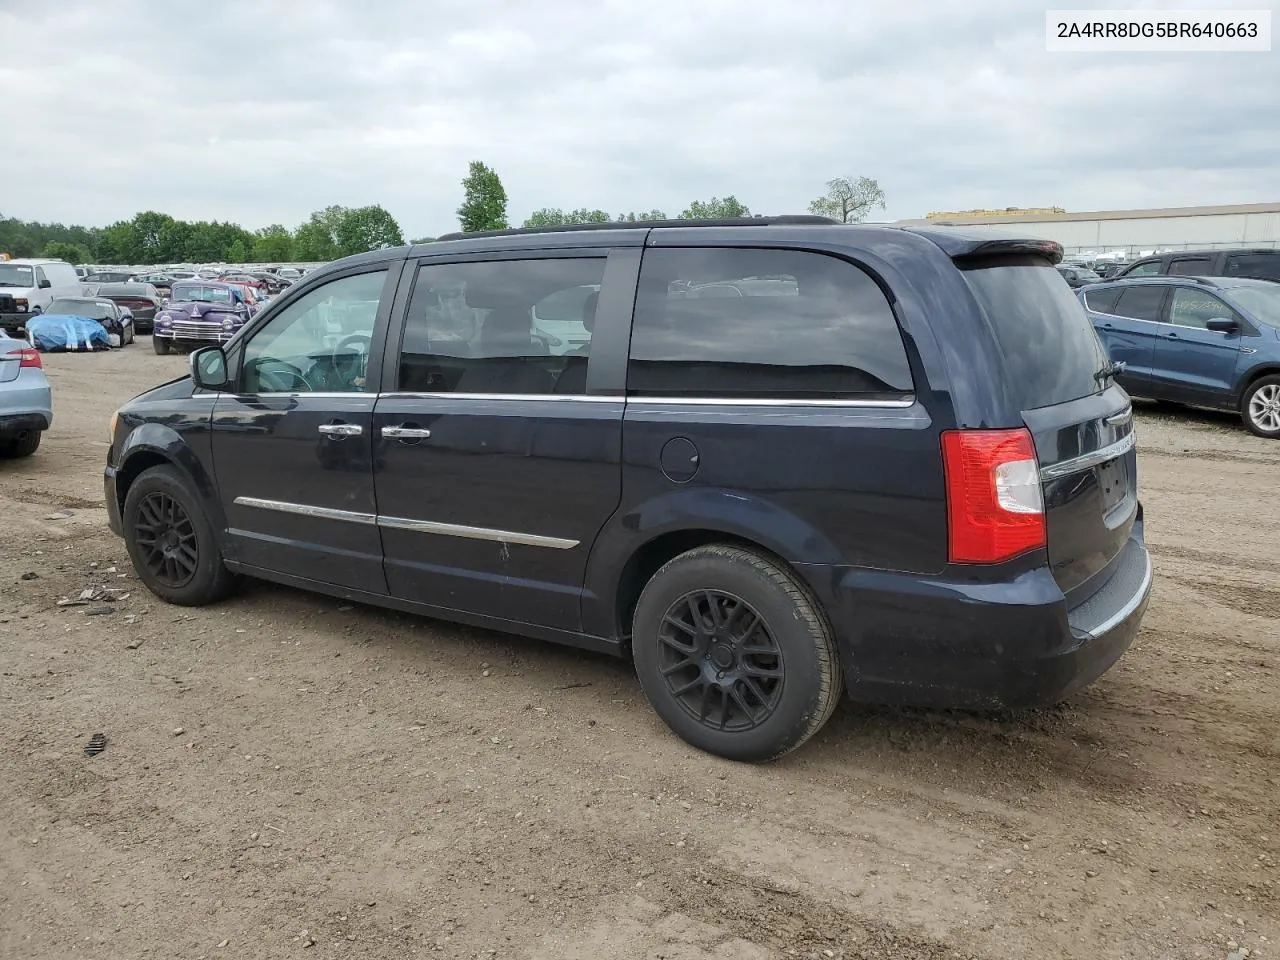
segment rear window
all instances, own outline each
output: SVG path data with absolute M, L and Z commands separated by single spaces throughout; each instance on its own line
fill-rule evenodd
M 1006 372 L 1022 409 L 1032 409 L 1066 402 L 1096 393 L 1102 388 L 1100 372 L 1108 366 L 1107 358 L 1084 309 L 1057 271 L 1043 260 L 1000 261 L 992 265 L 978 265 L 961 271 L 988 320 L 1006 363 Z

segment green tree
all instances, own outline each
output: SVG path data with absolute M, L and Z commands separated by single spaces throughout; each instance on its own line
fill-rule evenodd
M 39 255 L 46 258 L 63 260 L 73 264 L 79 265 L 91 262 L 93 258 L 91 252 L 84 246 L 59 240 L 55 240 L 46 244 Z
M 134 255 L 131 261 L 141 264 L 152 264 L 173 258 L 177 251 L 165 248 L 174 236 L 175 219 L 171 216 L 153 211 L 147 211 L 136 214 L 132 221 L 134 248 Z
M 289 232 L 283 225 L 274 224 L 255 231 L 251 255 L 252 260 L 259 263 L 286 262 L 291 261 L 293 240 Z
M 348 256 L 388 246 L 399 246 L 404 244 L 403 234 L 398 224 L 388 211 L 378 204 L 346 210 L 335 231 L 336 246 L 339 256 Z
M 307 221 L 298 228 L 294 235 L 294 256 L 303 261 L 328 261 L 339 257 L 339 229 L 349 212 L 348 208 L 338 205 L 330 205 L 322 210 L 313 212 Z
M 652 210 L 638 213 L 633 211 L 620 214 L 617 218 L 617 222 L 636 222 L 666 220 L 668 217 L 666 213 L 660 210 L 654 209 Z
M 101 262 L 108 263 L 131 264 L 139 261 L 139 247 L 132 221 L 118 221 L 105 228 L 100 236 L 96 251 L 96 258 Z
M 732 195 L 722 198 L 713 197 L 706 201 L 693 201 L 688 208 L 679 215 L 679 219 L 730 219 L 750 216 L 750 210 Z
M 433 242 L 437 239 L 432 236 L 423 236 L 425 237 L 416 238 L 410 241 L 410 243 L 415 245 Z
M 482 162 L 471 161 L 468 176 L 463 179 L 464 199 L 457 212 L 464 233 L 508 228 L 506 192 L 497 173 Z
M 885 210 L 886 204 L 885 194 L 875 179 L 864 177 L 839 177 L 826 182 L 827 193 L 809 203 L 808 209 L 813 214 L 829 217 L 841 223 L 862 222 L 875 206 Z
M 525 228 L 533 228 L 567 224 L 604 223 L 612 222 L 609 215 L 605 210 L 581 208 L 567 212 L 557 208 L 542 208 L 535 211 L 522 223 Z
M 312 219 L 298 227 L 293 236 L 292 248 L 293 256 L 296 260 L 306 262 L 316 262 L 332 260 L 337 256 L 336 244 L 322 223 Z
M 242 264 L 248 262 L 249 258 L 249 251 L 246 245 L 241 238 L 236 238 L 228 247 L 225 258 L 227 262 L 234 264 Z

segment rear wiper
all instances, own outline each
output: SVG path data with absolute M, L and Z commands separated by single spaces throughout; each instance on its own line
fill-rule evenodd
M 1096 382 L 1100 383 L 1105 380 L 1114 378 L 1125 370 L 1127 365 L 1126 361 L 1120 361 L 1116 362 L 1110 362 L 1104 367 L 1096 372 L 1093 376 Z

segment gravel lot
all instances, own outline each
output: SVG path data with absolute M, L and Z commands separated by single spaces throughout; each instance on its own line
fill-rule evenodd
M 1143 493 L 1158 581 L 1141 636 L 1129 654 L 1094 686 L 1056 709 L 1003 717 L 845 707 L 808 747 L 770 767 L 737 766 L 688 749 L 660 725 L 622 662 L 253 583 L 216 608 L 186 611 L 159 603 L 134 579 L 122 544 L 107 531 L 101 483 L 109 411 L 139 390 L 185 371 L 185 357 L 156 357 L 145 339 L 121 352 L 44 357 L 55 391 L 56 425 L 31 461 L 0 463 L 0 957 L 283 957 L 854 958 L 1225 958 L 1234 948 L 1280 959 L 1280 497 L 1280 445 L 1251 437 L 1230 417 L 1143 409 L 1139 429 Z M 99 584 L 131 591 L 107 616 L 56 602 Z M 104 754 L 88 760 L 81 748 L 99 730 L 109 738 Z

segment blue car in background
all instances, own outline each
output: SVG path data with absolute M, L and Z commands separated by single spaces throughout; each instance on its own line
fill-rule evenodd
M 1131 395 L 1239 413 L 1246 427 L 1259 436 L 1280 439 L 1280 282 L 1256 279 L 1197 276 L 1165 276 L 1090 284 L 1077 292 L 1112 362 L 1125 365 L 1117 380 Z

